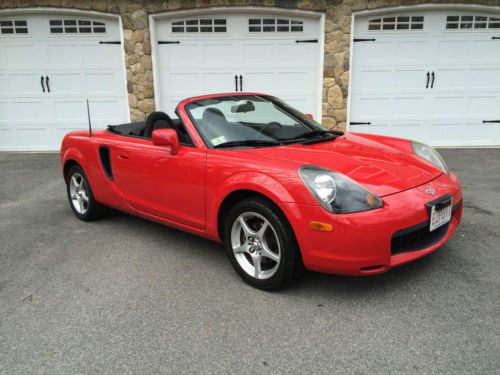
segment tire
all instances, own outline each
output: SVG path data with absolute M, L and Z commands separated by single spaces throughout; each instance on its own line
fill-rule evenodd
M 224 239 L 227 253 L 233 267 L 242 279 L 252 286 L 260 289 L 269 290 L 280 288 L 292 282 L 302 275 L 304 269 L 299 248 L 293 231 L 284 214 L 271 202 L 265 199 L 257 197 L 244 200 L 234 205 L 228 212 L 224 225 Z
M 86 175 L 81 167 L 77 165 L 71 167 L 68 173 L 66 182 L 67 188 L 67 194 L 70 206 L 76 216 L 83 221 L 92 221 L 100 218 L 106 213 L 106 208 L 95 200 L 89 183 Z

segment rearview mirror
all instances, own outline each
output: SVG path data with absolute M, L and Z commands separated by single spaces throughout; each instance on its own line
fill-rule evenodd
M 248 112 L 255 111 L 255 105 L 251 102 L 250 101 L 246 101 L 246 103 L 240 104 L 238 106 L 238 104 L 231 107 L 231 112 L 234 113 L 246 113 Z
M 157 129 L 152 132 L 152 141 L 154 145 L 159 146 L 171 146 L 170 154 L 175 155 L 179 152 L 180 146 L 179 139 L 176 131 L 172 129 Z

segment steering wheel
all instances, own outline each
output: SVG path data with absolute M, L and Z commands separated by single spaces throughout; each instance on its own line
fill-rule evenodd
M 274 127 L 281 128 L 284 126 L 278 122 L 274 121 L 272 121 L 265 125 L 261 131 L 259 133 L 259 137 L 258 135 L 257 139 L 261 139 L 261 136 L 264 135 L 266 130 L 271 128 Z

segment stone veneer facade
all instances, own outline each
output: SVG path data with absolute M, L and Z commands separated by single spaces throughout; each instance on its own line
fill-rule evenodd
M 124 32 L 125 63 L 130 111 L 132 121 L 142 120 L 151 112 L 155 110 L 151 50 L 148 14 L 160 12 L 222 6 L 257 6 L 320 11 L 326 13 L 325 32 L 323 94 L 323 124 L 330 128 L 345 129 L 347 112 L 346 101 L 348 92 L 351 19 L 352 12 L 368 9 L 433 3 L 474 4 L 500 6 L 500 0 L 469 1 L 465 0 L 453 1 L 445 0 L 437 1 L 415 0 L 166 0 L 162 1 L 148 0 L 131 0 L 125 1 L 111 0 L 0 0 L 0 8 L 50 7 L 89 10 L 118 14 L 122 17 Z

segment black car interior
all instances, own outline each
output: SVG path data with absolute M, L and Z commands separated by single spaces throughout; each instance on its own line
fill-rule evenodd
M 142 138 L 151 139 L 153 130 L 160 129 L 174 129 L 178 135 L 180 144 L 184 145 L 193 146 L 194 144 L 189 135 L 184 125 L 180 119 L 171 119 L 165 112 L 154 112 L 149 115 L 145 121 L 115 125 L 108 125 L 108 131 L 119 135 Z

